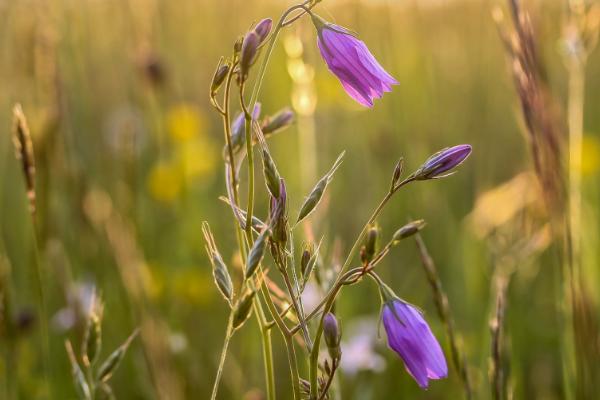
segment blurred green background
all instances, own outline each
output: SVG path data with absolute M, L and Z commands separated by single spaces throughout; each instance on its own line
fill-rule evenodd
M 56 400 L 75 398 L 69 363 L 63 344 L 67 337 L 78 346 L 82 329 L 80 305 L 93 284 L 104 301 L 103 354 L 107 355 L 138 326 L 142 330 L 112 381 L 116 397 L 126 399 L 209 398 L 226 324 L 227 308 L 214 286 L 200 228 L 203 219 L 210 223 L 226 263 L 240 275 L 230 211 L 217 197 L 225 193 L 222 157 L 223 135 L 220 119 L 208 103 L 208 87 L 220 55 L 229 55 L 234 41 L 254 22 L 266 16 L 277 19 L 289 1 L 193 0 L 21 0 L 0 3 L 0 255 L 15 318 L 22 322 L 22 332 L 14 342 L 1 337 L 4 356 L 0 361 L 0 396 L 34 399 L 48 396 L 42 373 L 39 316 L 36 311 L 35 262 L 41 265 L 50 325 L 51 376 Z M 519 227 L 497 235 L 479 235 L 470 214 L 478 196 L 530 168 L 529 154 L 521 129 L 518 104 L 504 50 L 489 12 L 496 1 L 441 0 L 324 0 L 315 10 L 324 17 L 359 33 L 377 59 L 401 83 L 368 111 L 349 99 L 318 55 L 314 30 L 306 17 L 281 35 L 260 98 L 266 116 L 289 104 L 299 113 L 297 124 L 270 140 L 271 150 L 288 185 L 291 217 L 295 215 L 306 193 L 342 150 L 347 154 L 318 213 L 311 217 L 317 241 L 324 234 L 325 263 L 335 262 L 336 245 L 343 256 L 386 189 L 396 160 L 404 155 L 407 170 L 415 170 L 428 155 L 446 146 L 471 143 L 474 153 L 457 174 L 449 179 L 412 185 L 402 190 L 378 221 L 386 238 L 411 217 L 428 221 L 423 236 L 437 264 L 463 341 L 478 399 L 490 398 L 488 379 L 490 290 L 496 247 L 530 231 Z M 507 323 L 510 382 L 516 399 L 560 399 L 562 382 L 555 297 L 557 260 L 554 252 L 546 251 L 520 265 L 509 292 Z M 405 372 L 401 361 L 377 335 L 379 296 L 373 285 L 366 283 L 345 290 L 337 309 L 344 326 L 344 341 L 351 343 L 353 323 L 370 317 L 377 370 L 344 371 L 341 381 L 344 399 L 459 398 L 461 391 L 458 377 L 450 365 L 450 376 L 422 392 Z M 583 257 L 593 302 L 600 300 L 598 238 L 600 146 L 600 56 L 596 51 L 587 62 L 583 180 Z M 219 398 L 263 399 L 264 382 L 260 338 L 254 318 L 233 338 Z M 394 249 L 378 270 L 400 296 L 421 307 L 449 356 L 444 336 L 414 244 L 409 241 Z M 567 76 L 559 50 L 564 7 L 560 1 L 529 1 L 552 91 L 564 106 Z M 37 210 L 35 231 L 30 218 L 21 169 L 11 144 L 12 106 L 21 102 L 31 130 L 36 160 Z M 280 335 L 274 334 L 278 394 L 290 399 L 286 356 Z M 264 189 L 258 191 L 257 215 L 267 215 Z M 501 202 L 483 211 L 493 215 L 507 205 Z M 308 239 L 297 233 L 297 247 Z

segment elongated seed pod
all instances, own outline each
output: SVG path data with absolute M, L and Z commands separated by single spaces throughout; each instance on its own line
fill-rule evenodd
M 392 238 L 393 241 L 396 242 L 414 235 L 424 228 L 427 225 L 423 219 L 412 221 L 403 226 L 395 232 Z
M 122 361 L 129 346 L 138 333 L 138 330 L 136 330 L 128 337 L 124 343 L 120 346 L 112 353 L 109 356 L 100 367 L 97 374 L 97 380 L 100 382 L 107 382 L 111 377 Z
M 294 119 L 294 112 L 288 108 L 284 108 L 274 115 L 266 119 L 263 123 L 261 127 L 262 131 L 265 136 L 274 133 L 287 127 L 293 123 Z
M 227 63 L 223 64 L 223 58 L 221 58 L 217 67 L 214 73 L 211 85 L 210 92 L 213 97 L 217 92 L 223 83 L 229 71 L 230 67 Z
M 262 151 L 263 159 L 263 171 L 266 184 L 269 191 L 274 198 L 279 198 L 280 194 L 280 183 L 281 177 L 276 167 L 275 163 L 267 149 L 263 147 L 263 153 Z
M 94 312 L 92 312 L 88 319 L 87 326 L 82 344 L 82 359 L 85 366 L 89 368 L 90 366 L 94 365 L 97 360 L 100 353 L 102 341 L 101 340 L 101 316 Z
M 229 274 L 226 266 L 221 256 L 218 252 L 214 252 L 212 256 L 213 272 L 213 277 L 218 288 L 221 293 L 225 299 L 229 302 L 231 302 L 233 297 L 233 286 L 231 278 Z
M 258 237 L 254 243 L 248 254 L 245 272 L 245 278 L 248 279 L 255 273 L 263 257 L 266 245 L 270 232 L 268 229 L 264 229 L 262 233 Z
M 342 152 L 338 157 L 335 162 L 331 169 L 320 179 L 307 197 L 301 207 L 296 224 L 303 220 L 311 213 L 315 210 L 317 206 L 320 202 L 323 196 L 325 190 L 327 186 L 333 177 L 333 175 L 341 163 L 345 152 Z
M 251 292 L 246 293 L 238 303 L 234 312 L 233 323 L 233 328 L 237 329 L 242 326 L 245 321 L 247 320 L 251 313 L 255 292 L 251 290 Z
M 205 221 L 202 225 L 202 229 L 206 245 L 206 250 L 212 266 L 214 280 L 217 287 L 224 298 L 231 306 L 233 297 L 233 286 L 231 278 L 226 265 L 223 260 L 223 259 L 216 246 L 216 244 L 208 223 Z

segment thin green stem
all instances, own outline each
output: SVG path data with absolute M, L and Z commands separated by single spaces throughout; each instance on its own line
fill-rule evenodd
M 265 328 L 261 327 L 261 332 L 263 344 L 263 358 L 265 370 L 265 376 L 267 391 L 267 399 L 274 400 L 276 396 L 275 391 L 274 366 L 273 368 L 272 342 L 270 329 Z
M 230 104 L 230 98 L 231 84 L 233 77 L 233 72 L 236 64 L 234 63 L 230 69 L 230 71 L 226 79 L 224 99 L 222 118 L 224 127 L 225 139 L 228 152 L 231 184 L 233 192 L 235 205 L 239 205 L 236 177 L 236 169 L 232 143 Z M 237 225 L 237 218 L 236 223 Z
M 306 324 L 304 318 L 304 314 L 301 307 L 301 302 L 299 302 L 294 289 L 288 273 L 287 269 L 283 268 L 281 272 L 283 277 L 286 288 L 290 296 L 292 302 L 292 306 L 299 320 L 299 324 L 302 330 L 308 351 L 310 352 L 312 345 Z
M 215 400 L 217 395 L 218 390 L 220 381 L 222 374 L 227 353 L 229 343 L 231 338 L 233 334 L 233 319 L 234 313 L 233 309 L 230 313 L 229 319 L 225 336 L 224 342 L 221 353 L 219 364 L 212 391 L 211 400 Z
M 271 298 L 268 290 L 263 283 L 261 286 L 261 293 L 271 313 L 273 318 L 281 333 L 284 339 L 290 365 L 290 372 L 292 381 L 294 397 L 295 400 L 300 400 L 301 397 L 299 376 L 296 357 L 291 334 L 287 326 L 281 317 L 280 317 L 277 309 Z M 261 274 L 263 272 L 261 267 Z
M 292 382 L 294 399 L 297 400 L 301 399 L 300 385 L 299 374 L 296 355 L 292 337 L 289 335 L 284 335 L 284 340 L 286 344 L 286 349 L 288 354 L 288 358 L 290 367 L 290 371 Z
M 284 12 L 270 37 L 264 57 L 258 71 L 257 77 L 249 103 L 251 111 L 253 109 L 258 97 L 265 75 L 267 66 L 271 56 L 279 34 L 283 27 L 288 26 L 302 16 L 306 10 L 310 10 L 314 5 L 310 6 L 307 9 L 306 5 L 310 4 L 310 0 L 298 5 L 292 6 Z M 304 9 L 304 12 L 288 21 L 285 20 L 291 13 L 300 9 Z
M 263 349 L 263 357 L 265 372 L 265 378 L 267 389 L 267 399 L 272 400 L 276 399 L 271 336 L 264 314 L 260 300 L 254 302 L 253 307 L 259 326 L 261 333 Z M 228 150 L 231 188 L 233 195 L 234 206 L 239 208 L 239 200 L 238 185 L 236 179 L 236 168 L 232 145 L 232 139 L 229 102 L 233 73 L 235 66 L 235 62 L 231 68 L 227 78 L 225 87 L 224 104 L 222 108 L 222 113 L 226 145 Z M 239 250 L 244 262 L 246 258 L 246 242 L 244 239 L 244 234 L 241 229 L 239 223 L 235 210 L 233 210 L 234 214 L 234 223 Z
M 45 378 L 52 396 L 54 386 L 52 376 L 50 348 L 49 325 L 49 316 L 47 312 L 45 291 L 43 283 L 44 281 L 44 273 L 42 267 L 39 247 L 38 234 L 36 230 L 36 224 L 35 217 L 32 213 L 32 233 L 33 237 L 35 278 L 36 288 L 38 295 L 38 310 L 40 317 L 40 328 L 42 339 L 42 349 Z
M 318 396 L 318 359 L 320 342 L 323 331 L 323 325 L 324 317 L 331 308 L 339 291 L 343 285 L 343 274 L 350 264 L 353 258 L 354 254 L 357 250 L 365 235 L 369 226 L 375 221 L 385 206 L 393 196 L 400 188 L 414 180 L 411 175 L 409 177 L 391 188 L 386 194 L 363 227 L 360 233 L 354 243 L 344 263 L 341 268 L 333 287 L 326 297 L 327 299 L 321 315 L 310 356 L 310 400 L 317 400 Z
M 249 242 L 252 243 L 251 236 L 252 238 L 252 222 L 254 202 L 254 156 L 251 129 L 253 116 L 246 106 L 244 98 L 244 92 L 245 84 L 241 83 L 239 92 L 240 102 L 244 114 L 245 124 L 245 136 L 248 164 L 248 194 L 245 229 Z

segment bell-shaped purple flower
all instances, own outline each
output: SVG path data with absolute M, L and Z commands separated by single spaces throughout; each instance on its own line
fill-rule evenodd
M 338 78 L 349 95 L 360 104 L 372 108 L 374 98 L 381 98 L 384 92 L 391 92 L 392 85 L 399 84 L 390 74 L 386 72 L 373 56 L 363 41 L 359 40 L 355 34 L 342 27 L 328 22 L 316 15 L 311 14 L 313 22 L 317 30 L 318 38 L 317 42 L 322 56 L 329 68 Z
M 445 378 L 448 373 L 447 364 L 441 348 L 419 310 L 398 298 L 386 301 L 383 307 L 383 323 L 387 334 L 389 346 L 401 357 L 407 370 L 421 388 L 427 388 L 431 379 L 438 379 Z

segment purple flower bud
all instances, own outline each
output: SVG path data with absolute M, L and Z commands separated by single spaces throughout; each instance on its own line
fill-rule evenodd
M 284 108 L 272 117 L 268 117 L 263 123 L 261 128 L 264 135 L 272 134 L 277 131 L 285 128 L 293 122 L 294 118 L 294 112 L 288 108 Z
M 223 64 L 221 59 L 217 68 L 215 71 L 211 84 L 211 88 L 210 90 L 212 95 L 214 96 L 224 81 L 228 73 L 230 68 L 228 64 Z
M 258 36 L 261 44 L 266 39 L 270 32 L 272 27 L 272 19 L 268 18 L 265 18 L 258 23 L 254 29 L 254 31 Z
M 426 224 L 422 218 L 418 220 L 412 221 L 403 226 L 394 233 L 392 240 L 396 242 L 414 235 L 424 228 Z
M 423 180 L 441 178 L 453 174 L 450 171 L 460 165 L 470 154 L 472 150 L 471 146 L 467 144 L 462 144 L 450 148 L 446 148 L 429 157 L 425 162 L 412 176 L 417 180 Z
M 280 177 L 279 188 L 279 197 L 271 197 L 270 212 L 270 216 L 272 235 L 272 241 L 285 244 L 287 240 L 288 223 L 287 212 L 287 197 L 286 188 L 284 180 Z
M 397 298 L 388 301 L 384 304 L 382 317 L 390 348 L 396 352 L 402 359 L 408 372 L 415 380 L 421 388 L 427 388 L 429 384 L 429 379 L 438 379 L 445 378 L 448 373 L 447 364 L 442 349 L 419 310 L 407 303 Z
M 325 316 L 323 320 L 323 335 L 328 348 L 329 353 L 332 359 L 337 360 L 342 357 L 341 356 L 340 342 L 341 338 L 341 331 L 338 322 L 336 318 L 333 313 L 328 312 Z
M 240 112 L 235 118 L 231 125 L 232 145 L 235 154 L 244 146 L 245 142 L 245 120 L 243 112 Z M 257 102 L 255 105 L 252 115 L 253 120 L 257 120 L 260 116 L 261 110 L 261 103 Z
M 240 67 L 240 78 L 242 82 L 246 80 L 250 69 L 257 57 L 258 51 L 258 47 L 260 44 L 260 39 L 257 33 L 253 31 L 246 34 L 243 41 L 240 56 L 239 69 Z
M 390 92 L 392 86 L 399 83 L 384 70 L 370 52 L 366 45 L 351 32 L 344 28 L 330 23 L 311 13 L 313 23 L 317 30 L 318 39 L 317 43 L 322 56 L 332 73 L 338 77 L 348 95 L 363 106 L 373 107 L 373 99 L 382 97 L 384 92 Z

